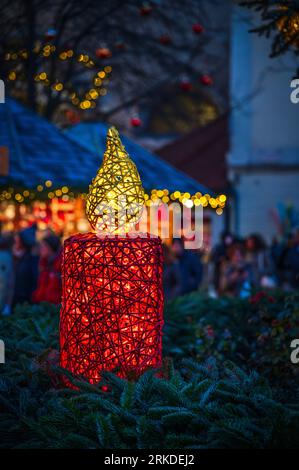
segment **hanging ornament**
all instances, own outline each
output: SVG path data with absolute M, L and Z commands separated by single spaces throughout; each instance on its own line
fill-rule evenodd
M 213 79 L 207 74 L 205 74 L 200 77 L 200 82 L 204 85 L 209 86 L 213 84 Z
M 152 6 L 147 3 L 144 3 L 140 8 L 140 10 L 139 11 L 141 16 L 148 16 L 152 11 Z
M 120 40 L 115 43 L 115 48 L 119 50 L 124 50 L 126 48 L 126 44 L 122 41 L 121 42 Z
M 53 28 L 49 28 L 45 34 L 45 38 L 48 40 L 51 40 L 55 38 L 57 34 L 57 30 Z
M 97 49 L 96 50 L 96 56 L 99 58 L 105 59 L 111 57 L 112 55 L 112 54 L 109 48 L 105 47 L 101 47 Z
M 199 23 L 196 23 L 192 25 L 192 29 L 195 34 L 198 34 L 203 32 L 204 30 L 203 26 Z
M 142 122 L 140 118 L 137 116 L 135 116 L 131 118 L 130 123 L 132 127 L 136 127 L 136 128 L 141 126 Z
M 162 35 L 161 35 L 159 39 L 159 42 L 164 45 L 168 45 L 171 44 L 172 40 L 170 36 L 166 34 Z
M 65 114 L 67 119 L 69 123 L 73 125 L 78 124 L 81 120 L 80 116 L 78 112 L 74 110 L 70 110 L 70 109 L 65 112 Z
M 186 91 L 187 91 L 187 92 L 192 90 L 192 84 L 190 80 L 186 77 L 183 77 L 180 82 L 180 86 L 181 90 Z

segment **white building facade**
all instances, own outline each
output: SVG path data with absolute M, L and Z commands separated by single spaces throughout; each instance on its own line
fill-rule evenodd
M 242 237 L 259 231 L 269 243 L 273 237 L 278 235 L 276 217 L 282 206 L 291 206 L 299 212 L 299 104 L 292 103 L 290 97 L 292 90 L 290 84 L 296 72 L 295 62 L 291 54 L 276 58 L 269 58 L 271 40 L 248 32 L 254 25 L 259 24 L 260 20 L 255 13 L 239 7 L 233 7 L 231 21 L 231 76 L 230 151 L 227 159 L 230 180 L 233 188 L 231 227 L 232 231 Z

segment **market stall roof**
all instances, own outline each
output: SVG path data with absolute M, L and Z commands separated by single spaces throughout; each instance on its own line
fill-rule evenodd
M 68 185 L 72 187 L 85 189 L 98 170 L 105 147 L 106 134 L 108 126 L 102 123 L 76 125 L 67 132 L 63 132 L 46 120 L 42 118 L 13 99 L 7 98 L 5 103 L 0 105 L 0 149 L 8 149 L 8 173 L 0 167 L 0 184 L 4 185 L 8 184 L 21 185 L 29 188 L 48 180 L 53 181 L 53 186 Z M 128 152 L 137 166 L 146 189 L 159 188 L 166 188 L 172 191 L 176 190 L 192 192 L 209 192 L 206 188 L 182 172 L 176 169 L 152 153 L 144 149 L 126 137 L 122 136 L 123 142 Z
M 184 136 L 157 150 L 156 151 L 164 160 L 173 165 L 178 169 L 184 169 L 185 172 L 195 178 L 200 182 L 204 181 L 213 191 L 217 192 L 225 190 L 228 184 L 228 180 L 226 160 L 226 155 L 229 150 L 229 141 L 228 118 L 224 116 L 203 127 L 196 129 Z
M 206 187 L 195 180 L 180 170 L 178 170 L 158 156 L 142 147 L 126 136 L 121 135 L 121 140 L 130 156 L 137 166 L 144 187 L 148 189 L 156 188 L 161 189 L 166 188 L 172 191 L 178 190 L 193 193 L 199 191 L 202 193 L 208 193 L 209 191 Z M 66 134 L 77 142 L 84 145 L 89 151 L 97 155 L 97 159 L 96 166 L 99 167 L 99 156 L 102 157 L 106 147 L 106 135 L 109 127 L 106 123 L 94 122 L 92 123 L 81 123 L 74 126 L 67 130 Z

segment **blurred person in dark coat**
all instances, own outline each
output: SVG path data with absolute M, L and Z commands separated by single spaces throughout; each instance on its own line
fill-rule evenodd
M 260 234 L 252 234 L 246 238 L 245 243 L 246 252 L 245 257 L 246 262 L 251 266 L 252 272 L 252 277 L 253 287 L 257 288 L 260 287 L 266 288 L 271 286 L 272 288 L 276 287 L 277 283 L 277 279 L 275 275 L 275 266 L 270 253 L 265 242 Z
M 11 306 L 13 293 L 13 266 L 12 247 L 13 239 L 8 236 L 1 236 L 0 239 L 0 312 L 4 315 L 9 315 L 11 310 Z
M 223 264 L 220 281 L 220 292 L 225 295 L 244 298 L 250 296 L 250 291 L 253 285 L 253 277 L 251 265 L 245 260 L 245 250 L 243 245 L 239 243 L 234 243 L 228 250 L 228 261 Z
M 180 287 L 179 291 L 180 295 L 183 295 L 189 293 L 198 289 L 201 283 L 203 275 L 203 266 L 199 254 L 194 252 L 193 250 L 186 250 L 184 247 L 184 241 L 181 239 L 174 239 L 172 245 L 172 251 L 177 259 L 180 272 Z
M 33 303 L 46 302 L 55 304 L 59 304 L 61 300 L 62 289 L 61 284 L 61 242 L 59 237 L 54 234 L 50 234 L 43 239 L 40 244 L 40 256 L 38 282 L 37 289 L 33 292 L 32 299 Z
M 220 242 L 218 243 L 212 251 L 210 260 L 212 264 L 213 268 L 213 282 L 214 288 L 218 293 L 220 286 L 220 278 L 223 264 L 227 261 L 228 257 L 227 253 L 230 246 L 232 246 L 234 239 L 233 235 L 230 232 L 224 231 L 221 234 Z
M 12 305 L 14 306 L 19 303 L 27 302 L 31 302 L 32 293 L 36 289 L 38 274 L 38 256 L 32 253 L 36 243 L 36 226 L 32 224 L 32 226 L 21 231 L 15 235 L 13 247 L 14 267 L 14 291 Z
M 174 254 L 168 245 L 164 244 L 163 245 L 164 262 L 163 279 L 163 287 L 165 299 L 166 301 L 174 298 L 180 295 L 181 285 L 181 279 L 180 268 L 178 260 L 175 258 Z
M 284 257 L 283 262 L 284 269 L 286 270 L 286 275 L 285 277 L 289 285 L 293 289 L 299 289 L 299 228 L 296 228 L 293 235 L 291 239 L 290 247 L 287 250 Z

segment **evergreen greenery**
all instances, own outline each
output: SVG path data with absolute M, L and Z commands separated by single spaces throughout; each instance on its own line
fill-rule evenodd
M 295 400 L 291 403 L 283 403 L 275 397 L 277 386 L 271 387 L 264 375 L 246 367 L 244 360 L 242 368 L 225 358 L 225 350 L 220 350 L 220 356 L 211 354 L 202 341 L 200 330 L 205 314 L 208 322 L 214 318 L 219 328 L 238 320 L 239 335 L 243 334 L 242 326 L 246 318 L 261 307 L 247 301 L 219 300 L 208 300 L 196 293 L 169 303 L 166 309 L 164 365 L 161 371 L 148 371 L 135 381 L 126 381 L 111 373 L 105 373 L 101 384 L 94 386 L 72 376 L 58 367 L 58 308 L 46 304 L 19 307 L 13 316 L 1 320 L 0 335 L 6 346 L 6 364 L 1 366 L 0 389 L 0 448 L 143 448 L 147 449 L 188 448 L 282 448 L 299 447 L 299 407 Z M 269 307 L 279 310 L 290 301 L 282 298 Z M 64 388 L 63 379 L 73 383 L 73 388 Z M 228 349 L 227 358 L 233 357 L 232 350 Z M 234 358 L 241 364 L 241 359 L 236 353 Z M 215 349 L 219 347 L 215 339 Z
M 201 362 L 213 358 L 221 362 L 228 359 L 233 361 L 248 372 L 255 370 L 268 380 L 274 388 L 274 396 L 285 401 L 296 400 L 299 396 L 299 368 L 290 362 L 290 343 L 292 339 L 299 338 L 299 293 L 286 294 L 278 291 L 271 296 L 262 291 L 257 293 L 249 299 L 233 299 L 229 298 L 213 299 L 195 293 L 184 297 L 179 298 L 168 304 L 166 311 L 165 334 L 164 343 L 165 353 L 174 358 L 181 358 L 189 356 Z

